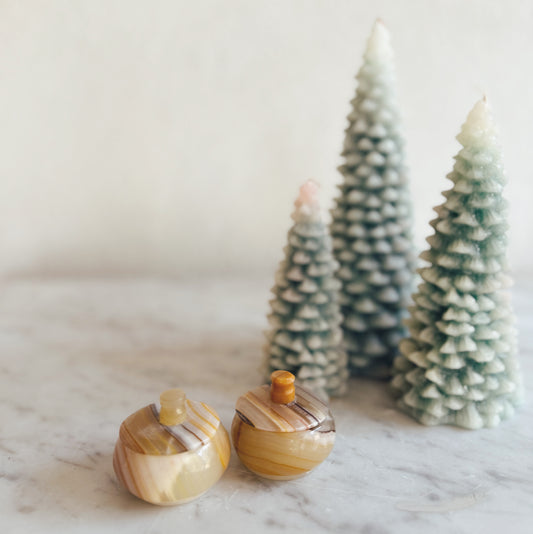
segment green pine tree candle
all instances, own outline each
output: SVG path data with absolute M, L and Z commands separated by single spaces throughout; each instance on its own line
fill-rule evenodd
M 401 354 L 395 361 L 392 385 L 400 394 L 399 407 L 425 425 L 450 424 L 471 429 L 496 426 L 502 420 L 512 415 L 521 397 L 520 377 L 515 356 L 516 346 L 514 320 L 506 287 L 510 284 L 506 272 L 506 204 L 502 196 L 505 179 L 501 155 L 488 105 L 484 98 L 474 106 L 457 138 L 463 147 L 456 157 L 453 170 L 448 176 L 454 186 L 444 193 L 445 202 L 435 209 L 438 216 L 431 223 L 435 233 L 427 239 L 430 248 L 420 256 L 430 264 L 419 271 L 423 280 L 415 295 L 408 322 L 410 337 L 400 343 Z
M 346 132 L 343 154 L 345 163 L 338 168 L 344 177 L 332 216 L 331 231 L 335 256 L 341 266 L 336 275 L 342 283 L 340 302 L 344 320 L 342 324 L 351 373 L 379 378 L 389 378 L 393 360 L 397 354 L 399 342 L 406 334 L 403 324 L 412 289 L 414 258 L 411 236 L 411 211 L 399 114 L 396 99 L 393 57 L 389 34 L 382 22 L 378 20 L 368 41 L 363 65 L 357 75 L 358 85 Z
M 269 380 L 273 370 L 284 369 L 294 374 L 298 383 L 323 397 L 345 393 L 348 374 L 346 353 L 341 349 L 342 333 L 340 325 L 342 319 L 337 301 L 340 283 L 333 277 L 338 265 L 333 257 L 328 229 L 321 217 L 318 199 L 318 186 L 311 180 L 301 187 L 299 197 L 295 203 L 295 210 L 292 216 L 294 223 L 288 234 L 288 243 L 285 249 L 285 259 L 281 263 L 276 275 L 276 285 L 271 289 L 275 297 L 270 301 L 271 307 L 269 321 L 271 328 L 267 333 L 266 358 L 267 366 L 265 379 Z

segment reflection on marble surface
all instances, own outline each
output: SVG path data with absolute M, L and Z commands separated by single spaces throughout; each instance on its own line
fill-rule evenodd
M 268 281 L 228 281 L 192 282 L 132 280 L 13 281 L 2 285 L 0 300 L 0 525 L 1 533 L 162 533 L 179 528 L 186 532 L 233 533 L 243 526 L 255 532 L 354 532 L 371 534 L 426 532 L 499 532 L 530 533 L 533 519 L 533 431 L 531 398 L 533 338 L 532 282 L 518 283 L 513 296 L 520 332 L 520 357 L 526 389 L 526 403 L 515 417 L 496 428 L 472 432 L 451 427 L 425 428 L 397 411 L 385 384 L 353 379 L 348 396 L 330 402 L 337 424 L 337 441 L 330 457 L 309 476 L 289 482 L 276 482 L 258 478 L 241 465 L 234 452 L 224 477 L 200 499 L 174 508 L 157 508 L 135 498 L 120 487 L 112 470 L 112 454 L 121 421 L 137 407 L 150 403 L 164 388 L 184 387 L 191 398 L 199 398 L 216 408 L 225 427 L 230 428 L 236 398 L 260 380 L 261 346 L 268 296 Z

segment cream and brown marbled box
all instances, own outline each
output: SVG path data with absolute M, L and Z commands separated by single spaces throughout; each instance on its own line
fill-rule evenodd
M 139 410 L 128 417 L 121 426 L 113 457 L 113 466 L 116 474 L 123 486 L 136 496 L 150 503 L 161 505 L 171 505 L 187 502 L 201 495 L 217 482 L 227 467 L 230 455 L 229 437 L 216 412 L 206 404 L 186 399 L 181 390 L 168 390 L 161 395 L 161 409 L 154 403 Z
M 237 400 L 236 409 L 231 431 L 234 446 L 241 461 L 253 472 L 263 477 L 278 480 L 289 480 L 305 475 L 320 464 L 331 452 L 335 439 L 335 426 L 333 417 L 327 405 L 304 388 L 294 384 L 294 375 L 286 371 L 275 371 L 272 375 L 272 386 L 264 385 L 248 392 Z

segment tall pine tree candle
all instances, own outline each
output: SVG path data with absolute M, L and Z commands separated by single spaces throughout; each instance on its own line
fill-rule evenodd
M 396 101 L 393 56 L 389 34 L 382 22 L 377 21 L 370 36 L 364 56 L 364 63 L 357 75 L 358 85 L 346 132 L 343 154 L 345 162 L 339 169 L 344 177 L 332 216 L 331 230 L 335 255 L 340 264 L 337 276 L 342 282 L 341 308 L 344 319 L 342 326 L 352 374 L 384 378 L 389 377 L 393 359 L 397 354 L 399 341 L 406 334 L 402 323 L 410 297 L 414 258 L 411 237 L 411 213 L 399 116 Z
M 430 264 L 419 270 L 423 280 L 415 295 L 408 322 L 410 337 L 401 342 L 401 355 L 395 361 L 393 385 L 401 394 L 399 406 L 424 425 L 449 424 L 472 429 L 494 426 L 512 414 L 520 399 L 520 383 L 515 354 L 515 332 L 509 298 L 504 290 L 510 281 L 506 275 L 506 204 L 502 197 L 504 173 L 494 125 L 486 101 L 482 100 L 474 106 L 457 138 L 463 147 L 457 155 L 453 170 L 448 176 L 454 186 L 444 193 L 446 200 L 436 210 L 438 216 L 430 223 L 436 232 L 427 240 L 431 248 L 420 256 Z
M 292 216 L 294 223 L 288 234 L 288 243 L 285 249 L 285 256 L 276 275 L 276 284 L 272 290 L 274 297 L 271 301 L 270 330 L 267 334 L 266 356 L 267 364 L 265 379 L 269 381 L 271 372 L 278 369 L 288 370 L 295 375 L 298 383 L 314 391 L 321 396 L 339 395 L 345 392 L 348 374 L 346 353 L 341 349 L 342 333 L 340 326 L 341 318 L 337 297 L 340 284 L 333 275 L 338 266 L 332 255 L 331 242 L 327 228 L 321 217 L 318 199 L 318 186 L 310 181 L 301 187 L 299 197 L 295 203 L 295 210 Z

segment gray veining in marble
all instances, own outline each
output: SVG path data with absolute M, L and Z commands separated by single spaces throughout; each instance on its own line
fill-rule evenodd
M 133 411 L 155 400 L 163 389 L 180 385 L 190 397 L 207 402 L 217 409 L 226 428 L 230 427 L 236 398 L 258 382 L 269 281 L 224 280 L 204 282 L 132 280 L 28 280 L 5 283 L 0 290 L 0 532 L 29 534 L 52 532 L 118 534 L 179 532 L 228 533 L 248 529 L 252 532 L 352 532 L 366 534 L 513 532 L 526 534 L 533 531 L 533 425 L 531 400 L 533 337 L 533 282 L 518 283 L 513 298 L 519 321 L 522 365 L 527 394 L 526 403 L 516 417 L 497 428 L 472 432 L 449 427 L 425 428 L 397 411 L 385 384 L 353 379 L 349 396 L 331 403 L 338 429 L 336 446 L 328 460 L 308 477 L 285 483 L 261 480 L 242 467 L 234 453 L 223 479 L 199 500 L 174 508 L 160 508 L 143 503 L 120 489 L 112 470 L 111 457 L 120 422 Z

